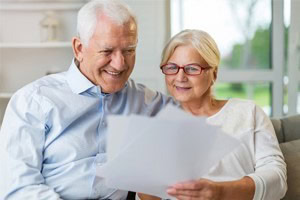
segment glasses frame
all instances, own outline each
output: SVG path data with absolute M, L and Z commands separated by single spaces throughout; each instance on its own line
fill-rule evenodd
M 202 71 L 207 70 L 212 68 L 211 66 L 205 67 L 202 66 L 196 63 L 191 63 L 184 65 L 181 66 L 174 63 L 167 63 L 161 66 L 160 67 L 161 70 L 163 74 L 168 75 L 174 75 L 178 74 L 179 70 L 182 69 L 183 69 L 184 73 L 187 75 L 192 76 L 201 75 Z M 185 67 L 189 65 L 195 65 L 199 67 L 200 67 L 200 73 L 198 74 L 190 74 L 185 71 Z M 170 74 L 164 73 L 163 68 L 168 65 L 173 65 L 177 67 L 177 72 L 175 73 Z

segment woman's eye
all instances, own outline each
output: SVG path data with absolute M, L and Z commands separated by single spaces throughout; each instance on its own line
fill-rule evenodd
M 177 66 L 175 65 L 169 65 L 165 67 L 168 69 L 171 70 L 177 69 Z
M 186 69 L 188 71 L 198 71 L 201 70 L 197 67 L 190 66 L 186 66 L 185 70 Z

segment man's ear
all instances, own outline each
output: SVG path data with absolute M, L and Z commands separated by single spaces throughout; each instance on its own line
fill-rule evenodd
M 74 57 L 80 62 L 82 62 L 83 58 L 83 45 L 79 37 L 73 37 L 72 40 L 72 46 Z

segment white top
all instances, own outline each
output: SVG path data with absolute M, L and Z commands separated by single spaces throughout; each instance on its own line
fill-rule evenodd
M 214 167 L 210 171 L 204 178 L 216 181 L 227 181 L 240 179 L 245 176 L 249 176 L 254 180 L 256 189 L 254 199 L 257 200 L 279 200 L 286 194 L 287 186 L 286 165 L 276 137 L 274 129 L 270 120 L 262 110 L 262 109 L 250 100 L 230 99 L 219 112 L 207 119 L 207 122 L 212 125 L 220 126 L 224 132 L 236 138 L 242 142 L 241 146 L 237 148 L 234 152 L 228 155 Z

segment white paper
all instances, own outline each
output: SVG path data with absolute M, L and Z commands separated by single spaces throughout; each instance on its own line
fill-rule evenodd
M 196 179 L 200 178 L 207 173 L 209 169 L 240 144 L 237 140 L 224 133 L 217 127 L 209 125 L 205 122 L 205 118 L 196 117 L 189 115 L 178 108 L 168 107 L 157 118 L 151 118 L 139 116 L 113 116 L 108 119 L 109 124 L 107 145 L 108 155 L 108 162 L 97 169 L 98 175 L 105 178 L 105 182 L 108 187 L 144 193 L 154 195 L 163 198 L 171 198 L 166 192 L 168 186 L 172 185 L 178 182 Z
M 200 118 L 204 119 L 204 117 L 196 117 L 192 115 L 192 114 L 185 111 L 179 108 L 172 105 L 167 105 L 161 112 L 160 111 L 156 117 L 156 118 L 163 119 L 176 120 L 187 119 L 185 120 L 191 119 L 195 119 L 195 118 L 199 119 Z
M 137 116 L 138 115 L 133 115 L 129 117 L 121 116 L 109 116 L 107 120 L 109 125 L 108 124 L 107 145 L 107 160 L 109 161 L 113 159 L 118 153 L 123 151 L 124 148 L 132 143 L 135 138 L 145 129 L 150 128 L 151 124 L 145 124 L 142 126 L 138 126 L 136 125 L 137 121 L 136 119 L 141 118 L 145 119 L 145 117 Z

